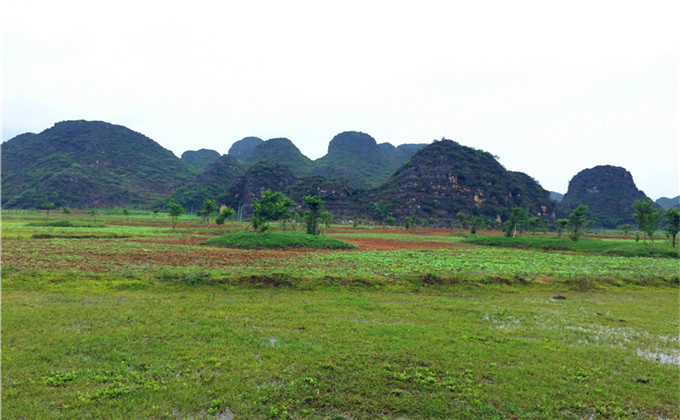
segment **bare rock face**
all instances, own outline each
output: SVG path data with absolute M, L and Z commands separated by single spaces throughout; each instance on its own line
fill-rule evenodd
M 443 140 L 432 143 L 412 156 L 409 162 L 396 171 L 384 185 L 368 192 L 369 202 L 377 202 L 381 200 L 392 205 L 392 215 L 398 219 L 408 216 L 415 216 L 419 218 L 435 218 L 441 221 L 449 221 L 454 220 L 458 212 L 475 216 L 479 215 L 495 220 L 505 220 L 514 206 L 518 206 L 529 209 L 531 215 L 549 219 L 554 218 L 554 204 L 549 197 L 549 193 L 528 175 L 517 172 L 508 172 L 490 153 L 463 146 L 451 140 Z
M 585 216 L 594 222 L 595 227 L 615 228 L 621 224 L 636 224 L 633 217 L 634 211 L 631 205 L 637 200 L 650 200 L 643 192 L 637 189 L 632 176 L 627 170 L 621 167 L 604 165 L 582 170 L 571 179 L 568 190 L 560 204 L 559 212 L 561 217 L 565 217 L 580 204 L 587 205 L 590 213 Z

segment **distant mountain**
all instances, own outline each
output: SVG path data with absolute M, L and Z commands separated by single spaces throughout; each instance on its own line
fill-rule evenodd
M 314 167 L 308 175 L 319 176 L 329 179 L 348 179 L 354 188 L 378 186 L 388 178 L 398 166 L 387 158 L 373 137 L 362 132 L 348 131 L 336 135 L 329 144 L 328 153 L 314 162 Z
M 147 137 L 122 126 L 102 122 L 81 120 L 61 122 L 38 134 L 29 133 L 20 135 L 2 144 L 2 208 L 33 208 L 52 201 L 57 208 L 64 206 L 83 208 L 110 206 L 130 206 L 149 207 L 157 200 L 166 198 L 177 188 L 190 181 L 197 172 L 169 151 Z
M 397 168 L 405 163 L 419 150 L 428 145 L 426 144 L 403 144 L 396 147 L 390 143 L 381 143 L 377 145 L 384 155 L 391 163 L 397 167 Z
M 631 205 L 637 200 L 650 200 L 643 192 L 637 189 L 632 176 L 626 169 L 614 166 L 603 165 L 581 171 L 573 177 L 569 183 L 568 190 L 559 206 L 560 217 L 565 217 L 580 204 L 587 205 L 590 213 L 585 216 L 594 222 L 595 227 L 615 228 L 621 224 L 636 224 L 633 217 L 634 211 Z
M 234 143 L 229 149 L 228 154 L 241 161 L 245 161 L 249 159 L 253 152 L 256 147 L 263 143 L 263 140 L 257 137 L 246 137 Z
M 528 209 L 532 215 L 550 219 L 554 217 L 554 204 L 549 197 L 549 193 L 527 174 L 507 171 L 490 153 L 463 146 L 451 140 L 442 140 L 433 143 L 420 150 L 404 165 L 395 172 L 386 183 L 378 188 L 367 192 L 365 203 L 382 201 L 392 205 L 392 215 L 399 220 L 405 216 L 415 216 L 419 218 L 436 218 L 440 220 L 454 220 L 457 213 L 462 212 L 467 215 L 482 215 L 489 218 L 506 220 L 513 206 L 519 206 Z
M 246 172 L 244 164 L 231 156 L 223 155 L 216 160 L 202 172 L 196 176 L 195 180 L 187 185 L 178 188 L 169 199 L 182 205 L 186 211 L 191 211 L 198 212 L 202 208 L 204 200 L 208 199 L 218 201 L 237 180 Z
M 303 174 L 309 171 L 313 165 L 312 161 L 301 153 L 299 149 L 287 138 L 275 138 L 266 141 L 255 147 L 251 155 L 247 160 L 247 164 L 251 165 L 260 162 L 271 162 L 286 165 L 292 173 L 298 176 Z
M 665 209 L 668 209 L 672 207 L 680 207 L 680 195 L 673 198 L 662 197 L 656 200 L 655 202 L 660 206 Z
M 556 202 L 561 202 L 563 199 L 564 195 L 560 193 L 556 192 L 550 191 L 550 199 Z
M 195 168 L 199 170 L 204 170 L 212 163 L 220 157 L 220 155 L 217 151 L 209 149 L 201 149 L 197 151 L 185 151 L 181 156 L 181 160 Z
M 244 215 L 252 214 L 252 201 L 261 198 L 264 192 L 268 189 L 274 192 L 285 192 L 288 187 L 296 182 L 297 178 L 293 175 L 287 166 L 281 164 L 269 162 L 258 162 L 251 167 L 230 186 L 227 189 L 226 193 L 218 198 L 219 203 L 227 205 L 235 209 L 242 207 Z

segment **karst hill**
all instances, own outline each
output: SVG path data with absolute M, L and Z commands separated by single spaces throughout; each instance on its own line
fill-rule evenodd
M 150 206 L 159 199 L 167 198 L 174 190 L 190 181 L 197 172 L 194 168 L 183 162 L 171 152 L 147 137 L 122 126 L 96 121 L 64 121 L 38 134 L 26 133 L 2 143 L 2 208 L 40 208 L 44 203 L 53 202 L 56 207 L 67 206 L 78 208 L 102 207 L 123 205 Z
M 98 121 L 62 121 L 38 134 L 28 133 L 20 135 L 2 144 L 2 208 L 38 208 L 46 203 L 77 208 L 128 206 L 150 209 L 172 200 L 181 204 L 188 210 L 200 208 L 206 198 L 244 210 L 267 189 L 284 192 L 300 204 L 304 195 L 319 195 L 326 203 L 326 209 L 341 217 L 375 217 L 371 204 L 381 202 L 389 205 L 391 215 L 398 219 L 411 215 L 421 219 L 453 220 L 458 212 L 494 220 L 505 220 L 514 205 L 524 208 L 533 216 L 551 220 L 565 216 L 580 204 L 588 204 L 595 226 L 614 227 L 623 223 L 634 223 L 631 205 L 636 200 L 649 198 L 635 186 L 631 174 L 622 167 L 600 166 L 579 172 L 571 181 L 561 203 L 556 203 L 535 179 L 523 173 L 506 170 L 490 153 L 444 139 L 427 144 L 404 144 L 396 147 L 389 143 L 378 143 L 368 134 L 357 131 L 345 131 L 331 138 L 326 155 L 316 160 L 309 159 L 287 138 L 276 138 L 265 141 L 256 137 L 246 137 L 234 143 L 226 156 L 209 149 L 185 152 L 181 159 L 146 136 L 121 126 Z
M 565 217 L 579 205 L 583 204 L 588 206 L 589 210 L 587 218 L 593 221 L 595 226 L 610 228 L 614 228 L 622 224 L 630 224 L 635 225 L 633 214 L 632 204 L 637 200 L 649 200 L 645 193 L 638 189 L 635 184 L 632 175 L 624 168 L 608 165 L 603 165 L 582 170 L 573 177 L 569 183 L 568 190 L 559 206 L 560 216 Z

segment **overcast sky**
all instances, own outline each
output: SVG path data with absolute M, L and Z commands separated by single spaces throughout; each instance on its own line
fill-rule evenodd
M 570 179 L 580 170 L 603 164 L 622 166 L 631 172 L 638 187 L 652 198 L 679 195 L 679 98 L 680 9 L 672 2 L 523 1 L 475 2 L 321 1 L 155 2 L 35 1 L 25 0 L 2 2 L 2 141 L 24 132 L 39 132 L 59 121 L 76 119 L 99 120 L 122 125 L 148 136 L 179 156 L 183 151 L 209 148 L 225 154 L 233 142 L 247 136 L 290 138 L 311 159 L 323 156 L 333 135 L 352 129 L 372 135 L 380 143 L 427 143 L 445 137 L 499 156 L 504 167 L 529 174 L 549 190 L 565 193 Z

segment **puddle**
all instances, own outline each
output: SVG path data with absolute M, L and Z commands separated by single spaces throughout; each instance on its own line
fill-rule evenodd
M 648 351 L 644 351 L 640 349 L 637 349 L 637 354 L 639 356 L 652 361 L 656 361 L 665 364 L 673 364 L 680 365 L 680 354 L 672 354 L 660 353 Z
M 520 320 L 511 315 L 488 314 L 484 314 L 483 319 L 492 323 L 495 328 L 504 329 L 516 329 L 521 327 L 521 323 Z

